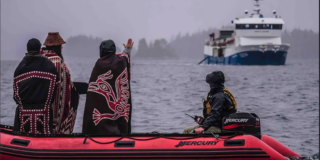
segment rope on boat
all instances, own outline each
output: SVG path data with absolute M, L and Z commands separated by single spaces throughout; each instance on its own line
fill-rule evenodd
M 128 136 L 123 136 L 113 141 L 107 142 L 100 142 L 96 140 L 93 139 L 90 135 L 86 135 L 85 140 L 84 138 L 83 144 L 85 144 L 87 139 L 89 139 L 94 142 L 100 144 L 107 144 L 114 143 L 121 140 L 121 139 L 126 138 L 138 141 L 145 141 L 152 140 L 160 138 L 163 138 L 175 140 L 188 140 L 198 138 L 202 136 L 200 135 L 196 135 L 191 137 L 183 138 L 178 138 L 170 137 L 162 135 L 159 135 L 155 137 L 145 139 L 141 139 L 135 138 Z M 241 132 L 237 132 L 234 134 L 228 137 L 224 138 L 221 137 L 217 134 L 211 133 L 215 139 L 221 139 L 226 140 L 234 137 L 238 135 L 243 135 L 243 133 Z

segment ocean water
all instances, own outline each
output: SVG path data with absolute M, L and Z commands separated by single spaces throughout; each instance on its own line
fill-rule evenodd
M 132 79 L 131 83 L 132 89 L 133 110 L 132 115 L 132 124 L 133 132 L 150 132 L 154 131 L 163 132 L 182 132 L 185 127 L 196 125 L 191 118 L 187 117 L 184 113 L 195 115 L 202 115 L 202 98 L 207 94 L 209 87 L 205 82 L 205 76 L 209 73 L 215 70 L 220 70 L 225 73 L 226 81 L 225 86 L 232 91 L 238 103 L 239 111 L 250 112 L 256 113 L 261 119 L 262 133 L 273 137 L 296 152 L 304 156 L 310 156 L 319 152 L 319 61 L 315 60 L 304 61 L 288 61 L 286 66 L 228 66 L 206 65 L 197 65 L 197 63 L 168 61 L 133 61 L 132 68 Z M 12 85 L 13 73 L 19 62 L 15 61 L 1 61 L 1 111 L 0 120 L 1 124 L 12 125 L 16 106 L 13 100 L 13 90 Z M 87 82 L 95 62 L 95 60 L 83 60 L 71 62 L 67 60 L 67 66 L 69 67 L 73 81 L 80 81 Z M 85 100 L 85 95 L 82 95 L 80 101 L 75 128 L 75 132 L 81 132 L 82 122 Z

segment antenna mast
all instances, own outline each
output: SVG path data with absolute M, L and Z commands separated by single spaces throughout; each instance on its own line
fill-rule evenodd
M 263 0 L 254 0 L 256 3 L 253 5 L 257 8 L 253 10 L 256 12 L 257 15 L 261 14 L 260 13 L 260 7 L 259 9 L 260 5 L 259 2 Z

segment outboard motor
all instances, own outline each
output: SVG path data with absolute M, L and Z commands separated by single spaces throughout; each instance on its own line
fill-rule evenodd
M 241 132 L 245 134 L 248 134 L 261 137 L 259 136 L 261 135 L 260 122 L 260 118 L 254 113 L 238 112 L 240 113 L 234 113 L 224 117 L 222 123 L 223 121 L 222 128 L 222 132 Z

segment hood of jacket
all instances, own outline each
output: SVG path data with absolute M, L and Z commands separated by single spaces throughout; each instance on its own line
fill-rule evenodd
M 100 58 L 111 54 L 115 54 L 116 50 L 116 47 L 114 41 L 110 40 L 104 40 L 106 41 L 102 41 L 99 48 L 100 50 Z
M 225 78 L 223 72 L 219 71 L 215 71 L 211 73 L 206 76 L 206 81 L 210 86 L 211 91 L 214 91 L 212 92 L 219 90 L 219 89 L 223 89 L 224 87 Z

